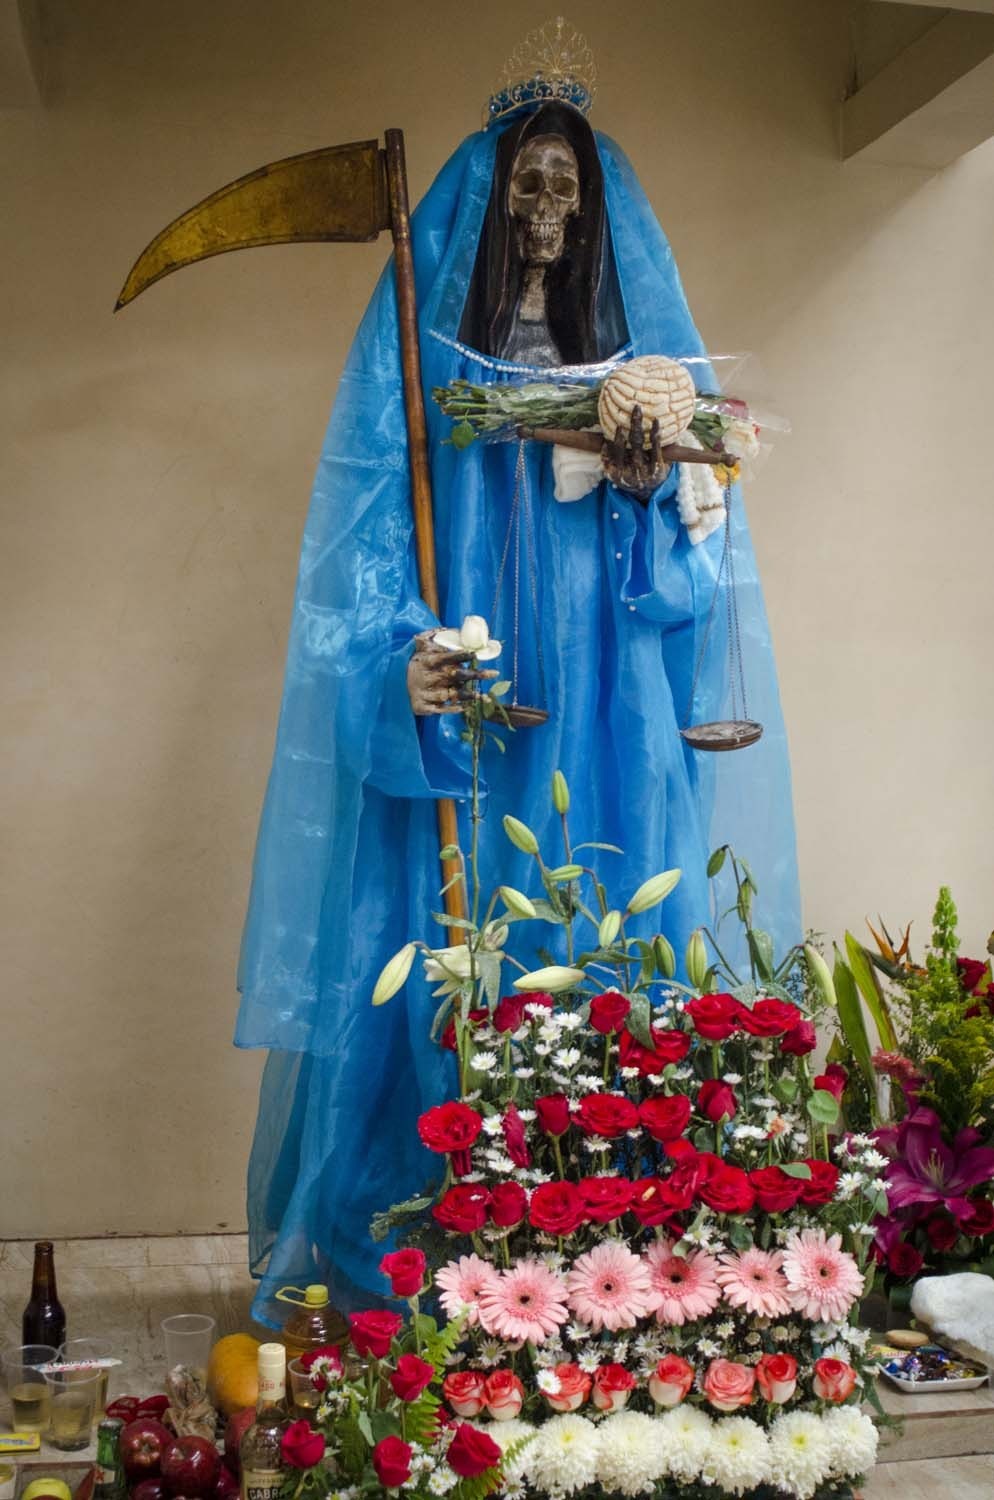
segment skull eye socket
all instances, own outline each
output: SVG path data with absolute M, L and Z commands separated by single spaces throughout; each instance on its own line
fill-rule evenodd
M 575 196 L 576 186 L 574 179 L 567 175 L 559 175 L 552 180 L 551 187 L 552 192 L 563 199 L 571 199 Z
M 517 175 L 514 185 L 517 191 L 526 195 L 536 195 L 540 192 L 543 182 L 541 173 L 534 169 L 526 170 Z

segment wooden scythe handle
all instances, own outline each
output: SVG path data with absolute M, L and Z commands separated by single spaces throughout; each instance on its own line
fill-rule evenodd
M 394 251 L 404 397 L 405 404 L 416 555 L 422 597 L 430 609 L 440 618 L 440 606 L 434 538 L 432 497 L 417 320 L 416 298 L 403 132 L 397 128 L 385 131 L 385 160 Z M 465 919 L 467 912 L 464 880 L 452 880 L 462 871 L 459 859 L 442 863 L 445 884 L 445 909 L 449 916 Z M 458 826 L 455 802 L 448 798 L 437 801 L 438 830 L 441 846 L 458 844 Z M 451 936 L 456 940 L 458 929 Z

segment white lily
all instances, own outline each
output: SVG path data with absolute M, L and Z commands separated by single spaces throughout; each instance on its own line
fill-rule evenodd
M 426 980 L 439 987 L 432 993 L 439 997 L 454 994 L 469 980 L 471 973 L 471 951 L 468 944 L 458 944 L 432 951 L 425 956 L 424 963 Z M 481 949 L 494 955 L 503 961 L 503 945 L 507 939 L 509 929 L 506 924 L 490 922 L 483 931 Z
M 446 628 L 435 631 L 433 637 L 435 644 L 446 649 L 463 651 L 481 661 L 492 660 L 501 653 L 502 643 L 490 638 L 488 622 L 483 617 L 476 615 L 467 615 L 458 629 Z

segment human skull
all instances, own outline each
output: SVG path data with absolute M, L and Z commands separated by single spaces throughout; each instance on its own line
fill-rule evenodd
M 520 254 L 527 263 L 552 264 L 563 254 L 566 221 L 578 212 L 580 204 L 580 185 L 577 158 L 569 143 L 560 135 L 551 134 L 534 137 L 520 148 L 513 163 L 508 196 L 509 210 L 516 221 Z

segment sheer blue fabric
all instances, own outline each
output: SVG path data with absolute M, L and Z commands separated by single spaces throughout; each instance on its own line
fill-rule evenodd
M 419 1188 L 434 1166 L 416 1139 L 415 1117 L 450 1088 L 449 1057 L 427 1036 L 434 1003 L 419 970 L 389 1006 L 373 1011 L 369 994 L 384 961 L 412 936 L 438 937 L 427 915 L 439 903 L 435 797 L 457 797 L 465 838 L 469 769 L 456 718 L 414 720 L 404 681 L 414 634 L 435 623 L 419 596 L 415 569 L 392 265 L 387 267 L 354 339 L 324 445 L 304 537 L 275 755 L 259 835 L 240 969 L 237 1045 L 269 1048 L 249 1177 L 251 1257 L 261 1282 L 253 1313 L 264 1322 L 278 1323 L 272 1293 L 281 1284 L 326 1280 L 341 1307 L 367 1304 L 384 1288 L 367 1230 L 371 1215 Z M 782 948 L 800 935 L 789 770 L 768 628 L 741 499 L 733 507 L 737 581 L 751 713 L 766 725 L 761 743 L 732 755 L 708 756 L 689 750 L 679 737 L 721 553 L 721 533 L 692 547 L 673 503 L 675 472 L 646 507 L 606 484 L 579 502 L 562 505 L 553 498 L 550 448 L 526 447 L 527 491 L 535 532 L 539 628 L 550 722 L 509 736 L 507 754 L 486 754 L 487 814 L 480 846 L 484 884 L 534 888 L 531 865 L 502 835 L 501 815 L 512 810 L 557 854 L 561 838 L 549 795 L 552 771 L 562 769 L 572 790 L 572 837 L 618 844 L 625 854 L 597 856 L 603 876 L 620 902 L 652 872 L 679 865 L 684 878 L 662 909 L 642 919 L 647 934 L 660 923 L 678 952 L 710 911 L 705 868 L 710 847 L 727 840 L 749 858 L 760 886 L 764 919 Z M 490 189 L 497 131 L 470 136 L 444 167 L 413 218 L 425 391 L 461 376 L 477 381 L 519 377 L 521 371 L 460 345 L 456 337 Z M 476 444 L 462 453 L 443 441 L 452 425 L 429 401 L 429 427 L 443 624 L 490 612 L 514 487 L 515 444 Z M 632 353 L 703 354 L 670 249 L 626 158 L 611 141 L 598 136 L 610 229 Z M 697 722 L 727 716 L 724 632 L 716 629 L 692 708 Z M 539 690 L 529 599 L 521 626 L 522 701 L 537 701 Z M 515 955 L 536 964 L 535 946 L 556 944 L 548 927 L 513 928 Z M 506 639 L 511 628 L 506 590 L 491 629 Z

